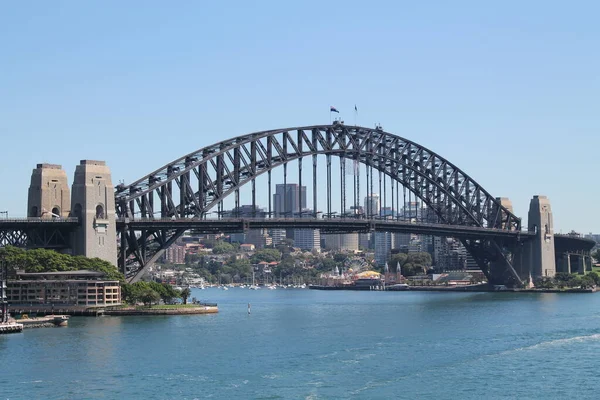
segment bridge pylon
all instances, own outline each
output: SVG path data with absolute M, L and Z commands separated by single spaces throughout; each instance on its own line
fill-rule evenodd
M 553 216 L 549 199 L 545 196 L 539 195 L 535 195 L 530 202 L 530 206 L 528 216 L 528 231 L 535 233 L 534 237 L 521 245 L 517 258 L 517 270 L 522 277 L 527 277 L 531 276 L 534 280 L 544 277 L 554 277 L 556 273 L 556 266 L 553 223 Z
M 71 216 L 79 218 L 81 224 L 74 235 L 73 246 L 74 254 L 89 257 L 97 257 L 117 266 L 117 247 L 114 187 L 112 183 L 110 170 L 103 161 L 82 160 L 76 168 L 72 188 L 72 207 Z
M 30 186 L 28 192 L 27 216 L 35 218 L 40 217 L 44 219 L 59 218 L 69 217 L 70 208 L 70 192 L 66 174 L 61 165 L 44 163 L 40 163 L 32 172 Z

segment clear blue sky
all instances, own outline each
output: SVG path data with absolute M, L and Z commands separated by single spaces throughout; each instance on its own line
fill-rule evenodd
M 496 2 L 476 1 L 432 2 L 379 1 L 215 2 L 111 1 L 65 2 L 22 1 L 0 3 L 0 175 L 0 210 L 8 210 L 11 216 L 25 216 L 30 173 L 38 162 L 62 163 L 71 181 L 79 159 L 105 159 L 113 171 L 113 180 L 130 182 L 188 152 L 229 137 L 266 129 L 329 122 L 329 105 L 337 106 L 347 122 L 352 120 L 354 103 L 359 106 L 359 125 L 372 126 L 379 121 L 387 131 L 417 141 L 451 160 L 496 196 L 511 197 L 516 214 L 526 219 L 529 200 L 535 193 L 549 196 L 553 207 L 556 231 L 600 232 L 597 175 L 600 123 L 598 110 L 600 87 L 600 2 L 511 1 Z

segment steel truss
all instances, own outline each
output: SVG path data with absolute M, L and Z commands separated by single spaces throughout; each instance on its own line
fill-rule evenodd
M 9 246 L 29 248 L 64 249 L 71 247 L 71 234 L 77 227 L 79 223 L 71 221 L 60 223 L 33 221 L 21 220 L 23 221 L 12 221 L 8 222 L 0 221 L 0 247 Z
M 116 190 L 117 216 L 125 222 L 121 229 L 121 244 L 120 265 L 132 282 L 138 279 L 186 229 L 145 229 L 137 230 L 128 228 L 126 222 L 131 220 L 168 218 L 183 219 L 204 219 L 215 206 L 221 216 L 223 199 L 233 194 L 239 206 L 239 189 L 251 182 L 253 209 L 256 209 L 255 179 L 266 172 L 269 177 L 269 216 L 271 216 L 271 170 L 283 166 L 285 183 L 287 178 L 287 163 L 297 160 L 301 172 L 303 157 L 312 159 L 314 185 L 317 175 L 317 155 L 327 156 L 327 181 L 331 179 L 331 156 L 353 160 L 379 172 L 406 189 L 433 211 L 442 224 L 479 227 L 517 232 L 521 230 L 521 220 L 506 208 L 467 174 L 436 153 L 410 140 L 376 129 L 336 124 L 272 130 L 236 137 L 196 151 L 174 161 L 129 185 L 119 185 Z M 519 279 L 511 265 L 510 249 L 504 247 L 502 242 L 489 239 L 487 246 L 471 240 L 463 243 L 482 265 L 482 270 L 494 278 L 487 266 L 491 260 L 504 259 L 508 273 L 515 279 Z M 317 216 L 317 189 L 313 186 L 313 218 Z M 331 203 L 328 199 L 327 211 L 331 215 Z M 374 183 L 371 173 L 371 189 Z

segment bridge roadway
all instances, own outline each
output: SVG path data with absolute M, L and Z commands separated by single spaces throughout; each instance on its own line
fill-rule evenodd
M 519 231 L 510 231 L 503 229 L 493 229 L 480 227 L 425 223 L 413 223 L 405 221 L 378 219 L 332 218 L 237 218 L 205 219 L 166 219 L 118 219 L 116 224 L 118 230 L 125 228 L 136 230 L 147 229 L 191 229 L 199 233 L 229 233 L 240 232 L 250 229 L 278 229 L 295 228 L 318 229 L 325 233 L 375 232 L 409 233 L 470 239 L 487 238 L 498 238 L 520 240 L 526 240 L 534 236 L 534 233 Z

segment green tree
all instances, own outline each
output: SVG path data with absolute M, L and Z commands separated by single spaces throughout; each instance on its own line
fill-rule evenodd
M 102 272 L 106 275 L 104 279 L 111 280 L 118 280 L 124 283 L 124 276 L 117 269 L 117 268 L 108 262 L 97 258 L 88 258 L 84 256 L 75 256 L 59 253 L 55 251 L 46 249 L 40 249 L 26 250 L 10 246 L 0 248 L 0 258 L 4 258 L 14 269 L 24 270 L 26 272 L 53 272 L 64 271 L 87 270 Z
M 586 289 L 594 287 L 596 284 L 595 279 L 588 274 L 586 275 L 585 275 L 580 278 L 581 282 L 581 287 L 584 289 Z
M 164 303 L 171 303 L 174 298 L 180 298 L 180 292 L 168 284 L 155 282 L 152 281 L 147 283 L 150 289 L 154 290 L 155 292 L 159 294 L 160 298 L 162 299 Z
M 554 283 L 552 279 L 548 277 L 543 277 L 534 281 L 534 286 L 537 288 L 550 289 L 554 287 Z
M 600 275 L 599 275 L 594 271 L 591 272 L 586 275 L 590 277 L 594 280 L 595 285 L 599 285 L 600 283 Z
M 344 264 L 348 258 L 348 255 L 343 253 L 338 253 L 334 254 L 333 258 L 337 265 L 340 266 L 344 265 Z
M 189 298 L 191 294 L 191 290 L 188 288 L 183 288 L 185 289 L 181 290 L 180 295 L 183 302 L 183 304 L 187 304 L 188 298 Z
M 219 241 L 212 249 L 213 254 L 225 254 L 230 253 L 234 251 L 234 246 L 229 243 L 223 241 Z
M 432 259 L 430 254 L 426 252 L 418 252 L 416 253 L 412 253 L 408 254 L 407 262 L 409 262 L 424 268 L 430 267 L 432 263 Z
M 405 253 L 398 253 L 394 254 L 390 257 L 388 265 L 389 265 L 390 271 L 395 271 L 397 267 L 398 263 L 401 267 L 406 263 L 408 259 L 408 255 Z M 403 272 L 404 274 L 404 269 Z
M 146 305 L 151 307 L 153 303 L 157 303 L 160 299 L 160 295 L 154 290 L 150 288 L 145 288 L 140 292 L 139 297 L 140 295 L 140 300 Z
M 329 271 L 333 270 L 336 266 L 337 265 L 334 259 L 332 258 L 328 258 L 328 257 L 321 260 L 321 270 L 324 271 Z
M 250 259 L 250 263 L 254 264 L 258 264 L 260 262 L 273 262 L 281 260 L 281 252 L 276 249 L 270 249 L 262 249 L 255 252 Z
M 571 276 L 568 282 L 568 286 L 571 287 L 578 287 L 582 286 L 583 281 L 581 276 L 575 274 L 571 274 Z
M 420 272 L 419 271 L 418 267 L 413 264 L 409 262 L 405 263 L 402 267 L 402 274 L 407 277 L 416 275 Z

